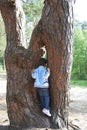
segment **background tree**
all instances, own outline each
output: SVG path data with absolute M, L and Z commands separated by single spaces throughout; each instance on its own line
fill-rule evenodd
M 0 16 L 0 68 L 1 70 L 4 69 L 4 52 L 6 44 L 6 36 L 4 26 L 3 20 L 1 16 L 1 13 Z
M 32 32 L 34 28 L 38 23 L 39 19 L 40 21 L 42 11 L 43 3 L 44 0 L 35 0 L 33 1 L 31 0 L 23 4 L 23 8 L 26 16 L 26 43 L 28 47 L 29 41 L 30 41 Z
M 41 19 L 33 31 L 32 36 L 30 42 L 30 46 L 26 50 L 23 46 L 22 48 L 22 43 L 24 43 L 23 22 L 24 18 L 24 14 L 22 9 L 19 3 L 16 3 L 19 1 L 12 0 L 6 1 L 8 0 L 0 0 L 0 8 L 1 12 L 5 25 L 7 40 L 7 44 L 5 54 L 5 59 L 7 74 L 7 104 L 8 114 L 10 121 L 10 125 L 24 126 L 35 127 L 55 127 L 53 128 L 67 127 L 68 125 L 68 90 L 71 71 L 72 61 L 72 57 L 73 29 L 73 1 L 59 0 L 45 0 L 43 9 Z M 35 89 L 33 87 L 33 81 L 31 78 L 31 70 L 32 68 L 37 66 L 39 60 L 42 54 L 42 52 L 40 48 L 42 47 L 45 46 L 47 51 L 47 55 L 49 66 L 51 70 L 50 84 L 51 90 L 50 88 L 51 100 L 51 108 L 52 118 L 50 119 L 41 113 L 39 106 Z
M 86 41 L 87 37 L 87 24 L 85 23 L 81 23 L 77 22 L 75 25 L 74 38 L 74 58 L 73 62 L 72 75 L 72 79 L 87 79 L 87 66 L 86 68 L 87 64 L 87 39 Z

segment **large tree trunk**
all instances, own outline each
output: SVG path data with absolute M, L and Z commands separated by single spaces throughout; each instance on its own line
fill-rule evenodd
M 58 128 L 68 126 L 68 104 L 69 106 L 68 97 L 68 90 L 70 78 L 71 69 L 72 65 L 72 60 L 73 28 L 73 0 L 70 1 L 66 0 L 45 0 L 45 4 L 42 12 L 42 16 L 41 19 L 38 24 L 35 28 L 32 34 L 30 45 L 28 49 L 23 48 L 21 45 L 23 42 L 23 26 L 21 26 L 22 20 L 24 15 L 23 14 L 22 8 L 13 0 L 14 2 L 9 1 L 5 0 L 0 0 L 0 8 L 5 25 L 7 37 L 7 44 L 5 54 L 5 59 L 7 74 L 7 104 L 8 114 L 10 122 L 10 125 L 26 126 L 33 127 L 54 127 Z M 40 110 L 36 92 L 33 86 L 33 81 L 31 77 L 31 73 L 30 72 L 33 67 L 37 66 L 39 60 L 41 56 L 40 46 L 41 47 L 45 45 L 46 48 L 49 66 L 51 70 L 50 83 L 51 105 L 51 111 L 52 115 L 51 119 L 48 117 L 42 114 L 41 110 Z

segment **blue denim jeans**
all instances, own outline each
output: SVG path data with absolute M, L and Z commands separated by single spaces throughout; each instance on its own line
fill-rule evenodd
M 36 91 L 37 89 L 37 93 L 40 99 L 41 109 L 45 108 L 49 110 L 50 110 L 50 105 L 49 107 L 50 99 L 49 92 L 49 88 L 37 88 Z

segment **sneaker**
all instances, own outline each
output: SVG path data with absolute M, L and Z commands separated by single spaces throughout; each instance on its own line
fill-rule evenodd
M 43 113 L 50 117 L 51 117 L 51 115 L 50 111 L 45 108 L 42 110 Z

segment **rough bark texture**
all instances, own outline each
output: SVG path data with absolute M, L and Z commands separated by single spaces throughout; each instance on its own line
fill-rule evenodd
M 32 34 L 32 35 L 29 48 L 27 49 L 26 49 L 20 45 L 23 43 L 23 36 L 21 36 L 23 29 L 21 25 L 23 16 L 23 12 L 19 5 L 15 1 L 0 0 L 0 8 L 3 19 L 5 24 L 7 39 L 7 44 L 5 54 L 5 59 L 7 74 L 7 106 L 10 123 L 12 125 L 35 127 L 50 127 L 59 128 L 63 127 L 68 126 L 68 91 L 71 69 L 72 64 L 72 60 L 73 26 L 73 13 L 72 15 L 73 9 L 73 0 L 69 1 L 70 0 L 45 0 L 41 19 L 38 24 L 35 28 Z M 41 53 L 40 47 L 44 46 L 45 45 L 46 47 L 49 66 L 51 70 L 50 83 L 51 105 L 51 109 L 52 117 L 50 118 L 42 114 L 40 110 L 38 101 L 35 89 L 33 87 L 33 80 L 32 80 L 30 72 L 33 67 L 37 66 L 40 57 L 42 52 Z

